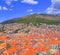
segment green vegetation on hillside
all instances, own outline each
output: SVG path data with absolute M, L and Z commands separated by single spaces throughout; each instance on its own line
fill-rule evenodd
M 3 44 L 5 42 L 1 41 L 0 40 L 0 44 Z
M 15 22 L 27 23 L 27 24 L 31 23 L 35 25 L 35 24 L 39 23 L 37 24 L 41 23 L 52 24 L 56 24 L 60 23 L 60 21 L 56 20 L 48 20 L 40 18 L 29 18 L 19 21 L 16 20 Z
M 5 25 L 7 23 L 22 23 L 27 24 L 31 23 L 35 25 L 35 24 L 39 23 L 37 24 L 41 23 L 52 24 L 59 24 L 60 22 L 60 20 L 49 20 L 41 18 L 28 18 L 24 19 L 20 19 L 22 20 L 16 19 L 18 20 L 13 20 L 6 22 L 5 21 Z
M 4 32 L 4 30 L 0 30 L 0 32 Z
M 1 30 L 0 30 L 1 33 L 3 31 Z
M 40 23 L 46 23 L 46 24 L 59 24 L 60 23 L 60 18 L 58 19 L 58 17 L 57 18 L 54 17 L 54 18 L 51 19 L 51 17 L 50 16 L 47 16 L 47 18 L 46 17 L 44 17 L 44 15 L 42 15 L 44 18 L 42 18 L 40 17 L 41 15 L 39 16 L 39 15 L 36 15 L 34 14 L 34 15 L 26 16 L 26 17 L 22 17 L 22 18 L 16 18 L 16 19 L 8 20 L 8 21 L 3 22 L 3 24 L 9 24 L 9 23 L 24 23 L 24 24 L 28 24 L 31 23 L 35 25 L 38 23 L 39 25 Z M 36 16 L 38 16 L 38 18 Z M 50 17 L 49 19 L 48 17 Z M 56 19 L 57 19 L 57 20 Z

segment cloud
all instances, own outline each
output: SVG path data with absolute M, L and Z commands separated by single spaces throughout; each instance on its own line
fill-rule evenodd
M 2 7 L 0 5 L 0 10 L 2 10 Z
M 31 15 L 35 13 L 30 13 Z
M 6 11 L 11 11 L 14 10 L 10 8 L 10 9 L 4 6 L 0 6 L 0 11 L 3 11 L 1 10 Z
M 12 4 L 12 2 L 15 2 L 19 0 L 2 0 L 2 2 L 3 2 L 9 6 L 11 8 L 9 8 L 5 6 L 0 5 L 0 11 L 3 10 L 8 10 L 12 11 L 12 8 L 15 6 L 10 4 Z M 3 5 L 4 5 L 4 4 L 3 3 Z
M 32 12 L 33 10 L 32 9 L 28 9 L 27 12 Z
M 11 9 L 15 6 L 10 4 L 12 4 L 12 2 L 17 2 L 19 0 L 2 0 L 3 3 L 4 1 L 3 5 L 4 6 L 0 5 L 0 11 L 5 10 L 13 11 L 12 10 L 14 9 Z M 4 4 L 7 4 L 8 6 L 7 8 Z
M 3 10 L 9 10 L 7 9 L 9 8 L 5 7 L 0 6 L 0 11 Z
M 34 4 L 32 5 L 37 4 L 38 4 L 38 1 L 30 0 L 24 0 L 20 1 L 23 3 Z
M 46 11 L 48 15 L 49 14 L 60 14 L 60 0 L 51 0 L 51 4 L 52 3 L 50 7 L 48 7 Z
M 6 7 L 2 7 L 3 10 L 8 10 L 8 8 Z
M 8 5 L 12 5 L 10 4 L 14 1 L 19 1 L 17 0 L 4 0 L 2 1 L 6 1 L 4 2 Z

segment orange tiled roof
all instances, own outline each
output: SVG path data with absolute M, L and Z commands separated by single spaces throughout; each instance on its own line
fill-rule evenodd
M 7 47 L 7 45 L 8 44 L 4 43 L 0 45 L 0 49 L 3 49 Z
M 56 55 L 60 55 L 60 53 L 56 52 L 58 53 L 53 54 Z
M 6 40 L 10 37 L 7 36 L 0 36 L 0 40 Z
M 6 53 L 2 53 L 4 54 L 0 54 L 3 55 L 8 55 Z

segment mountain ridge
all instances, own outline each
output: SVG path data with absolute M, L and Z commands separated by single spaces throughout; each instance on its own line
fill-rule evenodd
M 13 18 L 13 19 L 2 22 L 2 24 L 15 23 L 23 23 L 36 22 L 37 23 L 38 22 L 43 23 L 50 22 L 51 23 L 52 22 L 56 23 L 54 22 L 59 23 L 60 23 L 60 16 L 56 15 L 44 14 L 31 14 L 29 15 L 17 18 Z M 40 20 L 40 21 L 39 22 L 39 20 Z M 44 21 L 45 22 L 43 22 L 43 21 Z

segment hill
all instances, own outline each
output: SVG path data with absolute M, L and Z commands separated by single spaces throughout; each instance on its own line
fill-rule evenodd
M 22 23 L 27 24 L 31 23 L 34 24 L 34 25 L 38 23 L 39 24 L 40 23 L 53 24 L 59 24 L 60 22 L 60 16 L 54 15 L 42 14 L 31 14 L 33 15 L 29 15 L 18 18 L 16 18 L 2 22 L 2 24 L 17 23 Z

